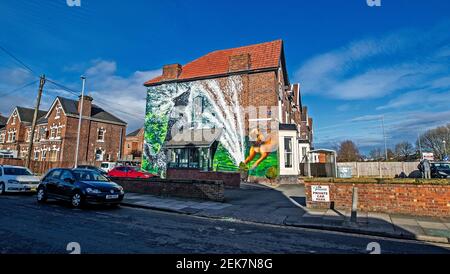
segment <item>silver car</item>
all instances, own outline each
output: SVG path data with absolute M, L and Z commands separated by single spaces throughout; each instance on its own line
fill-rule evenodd
M 36 191 L 40 181 L 40 178 L 34 175 L 29 169 L 22 167 L 16 166 L 0 165 L 0 195 L 5 193 L 10 192 L 20 193 L 27 192 L 31 193 Z

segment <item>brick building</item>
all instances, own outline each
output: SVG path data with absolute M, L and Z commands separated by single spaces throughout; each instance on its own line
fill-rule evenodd
M 269 169 L 275 168 L 279 176 L 300 175 L 300 164 L 310 149 L 313 139 L 312 120 L 301 100 L 300 85 L 291 83 L 288 76 L 283 43 L 279 40 L 260 44 L 211 52 L 183 66 L 179 64 L 164 65 L 162 75 L 146 82 L 147 92 L 147 110 L 146 114 L 144 156 L 143 167 L 152 172 L 164 173 L 169 169 L 199 169 L 205 171 L 237 171 L 242 164 L 249 166 L 251 176 L 264 178 Z M 186 140 L 185 136 L 190 136 L 192 140 Z
M 124 151 L 124 159 L 128 161 L 140 161 L 143 153 L 144 139 L 144 128 L 142 127 L 130 133 L 126 136 Z
M 79 101 L 57 96 L 48 111 L 39 111 L 34 137 L 31 160 L 37 162 L 51 162 L 67 166 L 73 166 L 75 159 L 77 134 L 79 119 Z M 93 98 L 85 95 L 83 106 L 82 122 L 78 155 L 79 163 L 94 164 L 98 165 L 103 161 L 115 161 L 121 158 L 127 123 L 92 103 Z M 18 158 L 25 159 L 28 154 L 28 147 L 31 135 L 31 125 L 34 113 L 34 109 L 16 107 L 8 118 L 5 127 L 0 130 L 0 151 L 14 152 Z

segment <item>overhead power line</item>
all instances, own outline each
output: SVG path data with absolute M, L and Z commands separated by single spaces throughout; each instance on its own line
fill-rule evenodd
M 23 67 L 34 75 L 37 76 L 36 74 L 30 67 L 9 51 L 7 49 L 0 45 L 0 50 L 1 50 L 13 59 Z
M 14 89 L 6 92 L 0 93 L 0 96 L 6 96 L 14 93 L 25 88 L 35 84 L 39 81 L 37 80 L 34 81 L 29 83 L 25 85 Z
M 95 100 L 104 105 L 106 105 L 112 108 L 115 112 L 123 114 L 131 118 L 136 118 L 137 114 L 135 114 L 128 112 L 112 107 L 110 103 L 103 100 L 99 98 L 96 98 Z M 51 83 L 57 87 L 70 93 L 74 95 L 75 96 L 79 96 L 80 94 L 79 92 L 72 89 L 68 87 L 58 83 L 52 80 L 48 79 L 46 80 Z M 116 104 L 119 105 L 121 104 Z

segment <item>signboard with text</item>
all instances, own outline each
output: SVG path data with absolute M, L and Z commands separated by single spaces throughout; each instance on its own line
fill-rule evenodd
M 321 186 L 313 185 L 312 187 L 311 185 L 312 201 L 315 202 L 330 202 L 329 187 L 330 186 Z

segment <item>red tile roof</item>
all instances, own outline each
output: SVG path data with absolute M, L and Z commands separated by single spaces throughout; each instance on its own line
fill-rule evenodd
M 249 70 L 254 70 L 270 68 L 277 68 L 279 65 L 283 44 L 282 40 L 278 40 L 254 45 L 215 51 L 201 57 L 183 66 L 181 74 L 176 80 L 184 80 L 227 74 L 229 71 L 229 60 L 231 56 L 246 54 L 250 54 L 250 66 Z M 146 82 L 144 85 L 148 86 L 157 84 L 164 81 L 162 75 Z

